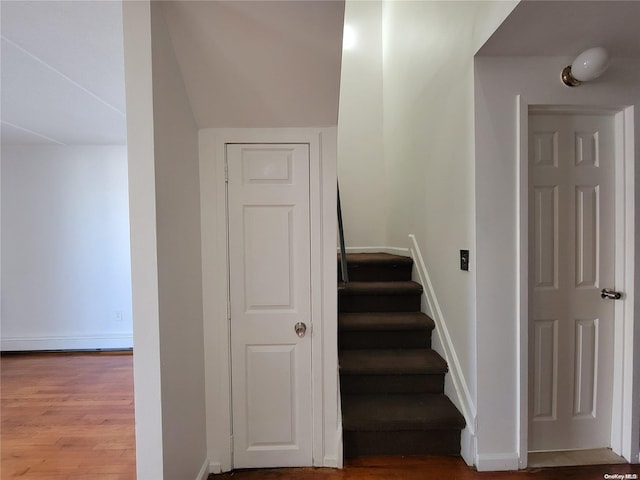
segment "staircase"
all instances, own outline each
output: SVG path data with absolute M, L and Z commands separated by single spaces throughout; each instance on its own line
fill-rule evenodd
M 369 254 L 346 254 L 350 283 L 339 283 L 338 343 L 342 402 L 344 458 L 377 455 L 408 455 L 413 454 L 460 455 L 460 431 L 465 425 L 464 418 L 444 394 L 444 377 L 448 370 L 446 362 L 431 347 L 431 335 L 435 326 L 433 320 L 420 311 L 422 286 L 410 280 L 413 262 L 410 258 L 381 253 Z

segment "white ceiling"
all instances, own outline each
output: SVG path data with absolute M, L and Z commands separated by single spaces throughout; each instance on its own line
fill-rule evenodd
M 273 127 L 326 126 L 337 125 L 344 12 L 344 1 L 262 1 L 183 1 L 163 3 L 163 10 L 198 127 Z
M 324 126 L 337 124 L 344 1 L 211 1 L 163 2 L 161 7 L 170 32 L 198 127 Z M 60 1 L 2 0 L 0 29 L 1 47 L 1 139 L 3 144 L 126 144 L 126 131 L 121 1 Z
M 115 1 L 14 1 L 2 0 L 0 29 L 1 47 L 1 139 L 3 144 L 126 144 L 126 132 L 121 2 Z
M 603 46 L 608 50 L 611 57 L 640 58 L 640 1 L 635 0 L 619 1 L 615 0 L 595 1 L 524 0 L 520 2 L 499 28 L 479 51 L 477 55 L 496 56 L 575 56 L 586 49 L 595 46 Z
M 318 0 L 314 1 L 185 1 L 164 3 L 163 9 L 198 125 L 202 127 L 238 127 L 336 124 L 344 2 Z M 126 134 L 121 3 L 117 1 L 58 1 L 2 0 L 0 4 L 1 72 L 1 143 L 54 144 L 125 144 Z M 521 2 L 481 49 L 478 55 L 572 56 L 591 46 L 604 45 L 612 56 L 640 58 L 640 1 L 594 1 L 526 0 Z

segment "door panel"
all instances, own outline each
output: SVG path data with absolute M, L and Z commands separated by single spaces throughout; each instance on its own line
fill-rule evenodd
M 257 313 L 261 311 L 277 309 L 282 311 L 291 310 L 295 308 L 293 303 L 295 296 L 291 273 L 292 261 L 292 236 L 293 208 L 288 205 L 281 205 L 257 206 L 245 205 L 243 210 L 244 230 L 244 251 L 245 271 L 252 273 L 244 278 L 246 310 Z M 278 281 L 272 281 L 275 273 Z
M 310 250 L 309 183 L 309 147 L 302 144 L 229 144 L 227 148 L 232 376 L 233 438 L 233 463 L 235 468 L 291 466 L 307 466 L 312 464 Z M 308 334 L 299 339 L 293 328 L 298 321 L 308 326 Z
M 576 222 L 576 243 L 575 247 L 576 263 L 575 279 L 577 288 L 597 289 L 599 284 L 598 276 L 599 272 L 599 215 L 598 208 L 601 204 L 598 185 L 590 185 L 586 186 L 576 186 L 576 210 L 575 214 Z
M 534 214 L 536 234 L 534 243 L 535 253 L 534 259 L 535 285 L 536 289 L 557 289 L 558 261 L 558 240 L 557 236 L 558 224 L 558 186 L 539 186 L 534 188 Z
M 563 450 L 606 447 L 610 445 L 613 344 L 613 302 L 599 297 L 603 287 L 614 288 L 614 125 L 612 116 L 598 115 L 543 115 L 533 114 L 529 116 L 530 204 L 530 349 L 530 451 Z
M 247 419 L 247 446 L 250 451 L 278 444 L 283 447 L 288 446 L 295 447 L 295 431 L 294 427 L 295 411 L 295 345 L 264 345 L 254 346 L 248 345 L 246 349 L 246 382 L 248 386 L 246 415 Z
M 534 327 L 535 331 L 534 338 L 534 370 L 535 374 L 534 381 L 535 386 L 534 390 L 533 415 L 534 420 L 555 420 L 557 409 L 557 360 L 558 356 L 557 347 L 557 332 L 558 322 L 555 320 L 541 320 L 535 322 Z
M 575 365 L 574 382 L 574 390 L 573 395 L 574 403 L 573 416 L 578 417 L 594 418 L 596 414 L 595 408 L 597 393 L 597 372 L 596 367 L 598 360 L 597 342 L 598 334 L 598 319 L 589 319 L 587 320 L 577 320 L 576 325 L 575 340 L 576 344 L 574 364 Z

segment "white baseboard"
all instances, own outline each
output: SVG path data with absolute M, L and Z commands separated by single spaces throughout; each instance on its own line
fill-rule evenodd
M 219 474 L 223 472 L 221 463 L 217 462 L 210 462 L 209 465 L 209 473 L 212 474 Z
M 465 462 L 468 466 L 472 466 L 475 464 L 476 450 L 476 439 L 470 428 L 466 427 L 461 431 L 461 456 Z
M 210 463 L 208 459 L 205 459 L 205 460 L 195 480 L 207 480 L 208 477 L 210 472 Z
M 428 312 L 436 324 L 435 332 L 438 338 L 434 345 L 440 345 L 442 352 L 437 352 L 443 355 L 449 367 L 450 376 L 455 391 L 447 391 L 448 396 L 461 411 L 466 421 L 466 429 L 469 437 L 475 440 L 476 430 L 476 409 L 470 393 L 462 370 L 442 312 L 437 299 L 434 289 L 418 244 L 415 235 L 410 234 L 410 252 L 413 259 L 418 277 L 424 289 L 425 296 Z M 470 455 L 469 459 L 473 458 L 475 445 L 465 447 L 473 450 L 464 453 Z
M 478 471 L 515 471 L 519 469 L 519 460 L 517 452 L 507 454 L 478 454 L 476 458 L 476 467 Z
M 341 419 L 342 417 L 341 406 L 339 402 L 338 408 L 338 412 L 339 424 L 336 433 L 336 455 L 334 456 L 329 455 L 324 457 L 323 462 L 324 467 L 343 469 L 343 436 L 342 423 Z
M 408 248 L 387 247 L 381 246 L 379 247 L 347 247 L 346 250 L 347 253 L 386 253 L 394 255 L 406 256 L 410 256 L 410 252 Z M 339 248 L 338 251 L 339 254 Z
M 85 350 L 108 349 L 129 349 L 133 347 L 133 335 L 98 335 L 96 336 L 81 336 L 77 337 L 65 336 L 29 337 L 3 337 L 0 341 L 0 350 L 5 352 L 12 351 L 31 351 L 54 350 Z
M 342 468 L 339 464 L 338 459 L 335 457 L 329 456 L 325 456 L 323 460 L 323 467 L 330 468 Z

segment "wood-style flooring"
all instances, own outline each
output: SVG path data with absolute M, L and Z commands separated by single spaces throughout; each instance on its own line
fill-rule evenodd
M 1 380 L 0 402 L 0 447 L 1 451 L 0 480 L 136 480 L 135 456 L 132 355 L 100 354 L 51 354 L 3 355 L 0 359 Z M 560 480 L 601 480 L 605 474 L 640 475 L 640 465 L 622 465 L 537 469 L 520 472 L 494 472 L 478 473 L 458 458 L 440 457 L 380 457 L 350 460 L 343 470 L 323 468 L 240 470 L 220 475 L 210 475 L 211 480 L 265 480 L 288 479 L 311 480 L 490 480 L 528 480 L 537 479 Z
M 282 480 L 286 479 L 305 480 L 504 480 L 604 480 L 606 474 L 620 474 L 622 480 L 625 474 L 630 474 L 629 479 L 636 478 L 640 479 L 640 465 L 624 465 L 534 469 L 516 472 L 478 472 L 464 463 L 460 458 L 448 457 L 381 457 L 350 460 L 342 470 L 321 468 L 317 469 L 311 468 L 249 470 L 238 470 L 225 474 L 209 476 L 209 480 Z
M 1 480 L 17 479 L 26 480 L 132 480 L 136 478 L 135 463 L 133 380 L 132 354 L 47 354 L 3 355 L 0 359 L 1 382 L 0 431 L 1 464 L 0 475 Z

